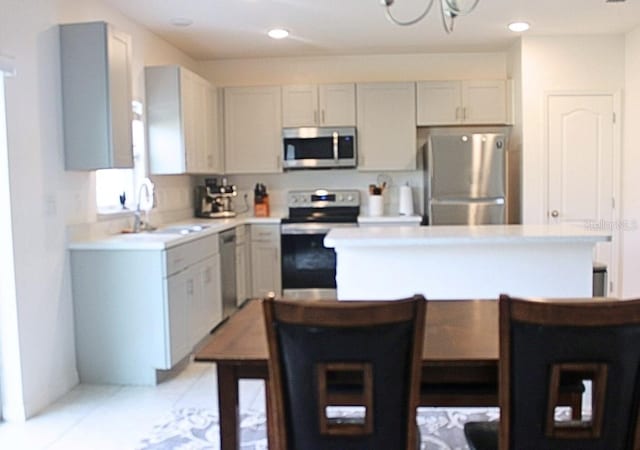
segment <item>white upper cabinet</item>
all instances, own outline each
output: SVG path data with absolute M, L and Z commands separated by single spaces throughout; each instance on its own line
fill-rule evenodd
M 106 22 L 93 22 L 60 25 L 60 43 L 63 121 L 65 156 L 65 166 L 67 170 L 93 170 L 113 168 L 133 168 L 132 133 L 131 47 L 130 37 L 115 30 Z
M 357 120 L 359 160 L 358 169 L 363 170 L 387 171 L 394 170 L 415 170 L 417 154 L 415 105 L 416 99 L 414 82 L 402 82 L 400 83 L 366 83 L 357 85 Z
M 225 88 L 224 93 L 224 116 L 225 168 L 227 174 L 256 173 L 274 173 L 282 171 L 281 157 L 282 147 L 282 121 L 281 90 L 279 86 L 264 86 L 262 87 L 241 87 Z
M 222 156 L 218 143 L 217 95 L 215 88 L 208 81 L 183 67 L 173 65 L 149 67 L 145 68 L 145 77 L 147 112 L 148 143 L 150 156 L 150 170 L 152 174 L 209 174 L 222 172 Z
M 328 126 L 332 127 L 343 126 L 355 126 L 356 118 L 355 85 L 350 82 L 345 84 L 303 85 L 288 85 L 282 87 L 282 99 L 283 127 L 317 127 Z
M 487 80 L 471 81 L 423 81 L 417 83 L 417 102 L 416 111 L 418 126 L 469 124 L 501 124 L 508 123 L 507 93 L 507 85 L 505 80 Z

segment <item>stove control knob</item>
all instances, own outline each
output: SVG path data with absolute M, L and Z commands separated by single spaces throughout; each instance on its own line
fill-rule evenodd
M 344 199 L 342 195 L 338 195 L 337 198 L 337 202 L 342 202 L 343 200 Z
M 354 199 L 353 195 L 349 195 L 348 194 L 347 201 L 352 202 Z
M 291 203 L 296 203 L 298 201 L 298 197 L 296 196 L 292 196 L 291 199 Z

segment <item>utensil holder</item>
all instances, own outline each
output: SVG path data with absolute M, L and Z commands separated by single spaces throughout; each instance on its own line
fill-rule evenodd
M 369 216 L 376 217 L 383 216 L 384 208 L 384 203 L 382 195 L 369 195 Z

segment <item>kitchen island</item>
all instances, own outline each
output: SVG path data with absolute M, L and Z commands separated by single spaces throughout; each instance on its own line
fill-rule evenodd
M 337 256 L 336 282 L 338 298 L 342 300 L 379 300 L 406 297 L 419 293 L 430 299 L 496 298 L 500 293 L 530 297 L 590 297 L 592 293 L 593 250 L 597 243 L 611 241 L 610 233 L 567 225 L 487 225 L 481 226 L 375 227 L 332 229 L 325 238 L 324 245 L 335 249 Z

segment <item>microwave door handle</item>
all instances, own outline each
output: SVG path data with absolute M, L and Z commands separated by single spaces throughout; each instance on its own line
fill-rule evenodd
M 338 152 L 339 136 L 337 131 L 334 131 L 332 135 L 333 137 L 333 152 L 334 160 L 337 161 L 339 156 Z

